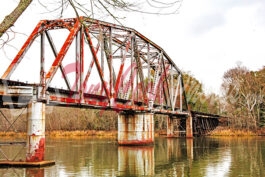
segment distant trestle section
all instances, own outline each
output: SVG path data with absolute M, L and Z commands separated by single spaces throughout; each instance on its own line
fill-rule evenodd
M 193 132 L 194 136 L 201 136 L 206 135 L 217 127 L 219 123 L 219 119 L 220 117 L 219 115 L 209 114 L 193 111 L 192 110 L 193 124 Z

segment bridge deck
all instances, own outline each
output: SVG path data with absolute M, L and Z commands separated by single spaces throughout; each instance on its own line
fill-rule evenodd
M 79 97 L 79 93 L 74 91 L 64 90 L 66 89 L 60 89 L 49 87 L 46 94 L 48 95 L 45 100 L 40 100 L 47 104 L 47 106 L 54 106 L 77 107 L 84 107 L 96 109 L 112 110 L 118 112 L 124 111 L 131 112 L 152 112 L 158 114 L 162 114 L 176 116 L 180 118 L 184 118 L 188 116 L 188 111 L 173 111 L 167 106 L 163 105 L 153 104 L 153 108 L 148 107 L 142 102 L 138 101 L 134 101 L 132 105 L 131 100 L 127 100 L 119 98 L 114 98 L 112 104 L 109 103 L 107 96 L 84 93 L 82 101 Z M 16 81 L 0 79 L 0 108 L 19 108 L 26 107 L 29 102 L 35 97 L 37 93 L 38 85 L 34 84 L 30 84 Z M 27 91 L 30 90 L 31 92 Z

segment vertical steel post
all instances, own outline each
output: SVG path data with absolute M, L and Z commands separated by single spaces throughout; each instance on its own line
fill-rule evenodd
M 45 35 L 44 31 L 41 35 L 40 50 L 40 78 L 41 90 L 41 94 L 40 98 L 43 99 L 45 98 Z
M 110 93 L 110 99 L 114 98 L 113 97 L 113 73 L 114 75 L 113 70 L 113 63 L 112 59 L 113 61 L 112 46 L 112 29 L 110 26 L 109 31 L 109 51 L 110 49 L 109 54 L 109 75 L 110 79 L 109 77 L 110 81 L 109 79 L 110 87 L 109 85 Z
M 180 110 L 182 113 L 183 107 L 182 103 L 183 104 L 182 100 L 183 98 L 182 99 L 183 94 L 182 96 L 183 90 L 182 80 L 182 76 L 181 74 L 178 82 L 180 83 L 179 87 L 180 85 Z
M 83 77 L 84 63 L 83 49 L 84 37 L 83 28 L 81 27 L 76 36 L 76 75 L 75 88 L 78 93 L 79 91 L 79 95 L 80 103 L 82 103 L 84 98 L 83 97 L 84 89 L 82 85 L 83 81 Z
M 150 61 L 150 45 L 151 44 L 147 43 L 147 61 L 148 67 L 147 65 L 148 69 L 148 86 L 147 87 L 148 91 L 147 89 L 148 97 L 149 101 L 151 101 L 150 97 L 151 87 L 151 76 Z
M 79 84 L 80 96 L 80 102 L 83 103 L 84 101 L 84 91 L 85 93 L 83 85 L 84 77 L 84 30 L 83 25 L 80 29 L 80 34 L 81 32 L 80 37 L 80 84 L 79 82 L 80 86 Z
M 80 60 L 80 35 L 81 37 L 80 32 L 80 30 L 79 30 L 76 35 L 76 56 L 75 60 L 76 58 L 75 65 L 76 65 L 75 72 L 76 72 L 75 75 L 76 79 L 75 77 L 75 91 L 79 92 L 77 91 L 79 91 L 80 81 L 80 71 L 81 73 L 80 68 L 81 65 Z
M 171 63 L 170 77 L 170 83 L 171 81 L 170 86 L 170 98 L 172 111 L 174 111 L 175 105 L 173 105 L 173 88 L 174 90 L 173 83 L 174 85 L 173 76 L 173 66 Z
M 28 104 L 27 121 L 27 144 L 26 161 L 29 162 L 39 162 L 44 160 L 45 139 L 45 103 L 33 101 L 32 101 Z
M 100 65 L 101 63 L 101 68 L 103 76 L 104 78 L 104 71 L 105 73 L 104 68 L 104 53 L 106 53 L 105 48 L 104 42 L 105 38 L 105 34 L 104 36 L 102 30 L 101 26 L 99 26 L 99 36 L 100 34 L 99 39 L 100 50 L 101 54 L 100 53 L 101 57 L 101 61 Z M 101 86 L 101 90 L 100 93 L 102 93 L 104 89 L 103 87 L 103 83 Z M 107 55 L 106 59 L 108 57 Z M 108 51 L 107 52 L 108 54 Z
M 134 65 L 134 59 L 135 61 L 134 56 L 135 51 L 133 50 L 136 49 L 132 46 L 134 46 L 135 39 L 135 35 L 132 31 L 131 36 L 132 34 L 131 41 L 131 77 L 130 75 L 131 79 L 130 77 L 131 91 L 130 89 L 131 93 L 131 105 L 134 105 L 133 92 L 134 83 L 134 79 L 133 74 L 135 69 L 136 72 Z

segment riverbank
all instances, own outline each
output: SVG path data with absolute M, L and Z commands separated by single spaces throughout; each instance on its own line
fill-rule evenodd
M 216 129 L 214 130 L 207 135 L 208 136 L 258 136 L 257 134 L 251 131 L 247 130 L 243 130 L 227 129 Z
M 108 131 L 100 130 L 83 130 L 67 131 L 63 131 L 60 130 L 56 131 L 46 131 L 45 136 L 50 137 L 56 138 L 56 137 L 60 138 L 67 137 L 92 137 L 113 138 L 117 138 L 118 134 L 117 130 Z M 250 130 L 238 130 L 226 127 L 217 127 L 216 129 L 208 133 L 207 136 L 265 136 L 265 128 L 254 131 Z M 26 132 L 0 132 L 0 137 L 24 137 L 26 136 Z M 165 136 L 166 135 L 166 131 L 156 131 L 155 133 L 155 137 L 161 136 Z
M 222 126 L 215 128 L 213 131 L 209 132 L 208 136 L 265 136 L 265 128 L 260 128 L 256 130 L 250 130 L 244 129 L 238 130 L 240 129 L 235 129 L 227 127 L 220 127 Z
M 118 134 L 119 133 L 115 130 L 110 131 L 98 130 L 77 130 L 73 131 L 46 131 L 45 136 L 50 137 L 56 138 L 56 137 L 60 138 L 67 137 L 93 137 L 112 138 L 117 138 Z M 27 136 L 25 132 L 0 132 L 0 137 L 18 137 L 18 138 Z M 155 132 L 155 136 L 160 136 L 161 132 Z
M 50 137 L 79 137 L 92 136 L 103 137 L 107 137 L 111 138 L 112 137 L 116 137 L 117 135 L 117 131 L 105 131 L 87 130 L 77 130 L 75 131 L 46 131 L 45 136 Z M 24 137 L 26 136 L 26 132 L 0 132 L 0 137 Z
M 87 136 L 90 137 L 94 136 L 99 137 L 112 138 L 116 138 L 117 136 L 117 131 L 114 130 L 112 131 L 94 130 L 85 130 L 83 131 L 77 130 L 75 131 L 54 131 L 46 132 L 46 136 L 55 137 L 83 137 Z

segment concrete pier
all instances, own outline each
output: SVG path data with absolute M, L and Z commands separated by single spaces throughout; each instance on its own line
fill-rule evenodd
M 27 120 L 28 118 L 27 129 L 27 144 L 26 161 L 29 162 L 39 162 L 44 161 L 45 141 L 45 103 L 33 101 L 28 104 Z
M 148 113 L 144 112 L 142 113 L 120 113 L 118 116 L 118 144 L 121 145 L 146 145 L 153 144 L 154 142 L 154 114 L 152 113 Z

